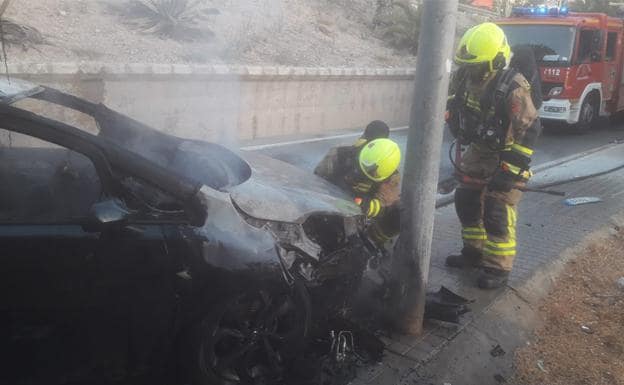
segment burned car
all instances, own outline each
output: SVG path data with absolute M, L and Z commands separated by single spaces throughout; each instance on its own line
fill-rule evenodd
M 167 383 L 224 384 L 277 383 L 309 333 L 314 319 L 349 313 L 349 298 L 358 285 L 370 254 L 360 236 L 364 222 L 359 207 L 337 188 L 288 164 L 252 153 L 238 154 L 216 144 L 167 135 L 105 107 L 59 91 L 16 79 L 0 80 L 0 264 L 0 383 Z M 97 124 L 97 135 L 17 106 L 27 98 L 90 115 Z

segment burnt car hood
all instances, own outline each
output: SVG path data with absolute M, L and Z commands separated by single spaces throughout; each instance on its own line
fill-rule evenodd
M 361 216 L 361 210 L 346 193 L 321 178 L 281 161 L 253 152 L 235 152 L 217 144 L 196 140 L 182 139 L 159 131 L 107 109 L 106 116 L 100 119 L 101 126 L 99 135 L 113 141 L 119 145 L 143 156 L 176 173 L 203 184 L 215 190 L 228 193 L 239 209 L 251 217 L 264 220 L 294 223 L 302 223 L 311 214 L 339 215 L 345 217 Z
M 330 215 L 353 216 L 361 215 L 361 210 L 348 195 L 335 186 L 316 176 L 284 162 L 260 154 L 249 152 L 244 152 L 240 155 L 247 161 L 252 170 L 250 178 L 243 183 L 229 188 L 228 190 L 234 202 L 242 211 L 255 218 L 283 222 L 302 223 L 310 214 L 319 213 Z

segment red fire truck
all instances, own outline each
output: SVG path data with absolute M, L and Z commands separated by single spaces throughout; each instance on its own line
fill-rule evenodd
M 624 21 L 598 13 L 569 13 L 566 8 L 524 7 L 514 8 L 510 17 L 496 22 L 506 33 L 511 46 L 518 45 L 529 45 L 533 47 L 540 68 L 544 101 L 540 114 L 543 121 L 556 121 L 568 123 L 577 131 L 584 132 L 594 127 L 598 116 L 613 116 L 624 109 L 623 58 L 623 41 Z

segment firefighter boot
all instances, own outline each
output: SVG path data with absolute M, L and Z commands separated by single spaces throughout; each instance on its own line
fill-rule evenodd
M 447 266 L 451 267 L 460 268 L 464 268 L 479 267 L 481 264 L 481 252 L 473 247 L 468 246 L 464 246 L 460 254 L 456 255 L 451 255 L 447 257 L 445 262 Z
M 508 271 L 491 268 L 483 268 L 477 282 L 478 287 L 482 289 L 494 289 L 502 287 L 507 284 L 510 272 Z

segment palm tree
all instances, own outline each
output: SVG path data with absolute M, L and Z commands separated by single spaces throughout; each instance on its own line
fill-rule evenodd
M 213 35 L 212 31 L 206 30 L 200 31 L 198 27 L 199 21 L 210 15 L 214 15 L 219 13 L 218 9 L 206 7 L 200 0 L 134 0 L 135 14 L 139 15 L 143 20 L 142 27 L 148 32 L 162 36 L 182 40 L 188 40 L 198 35 Z

